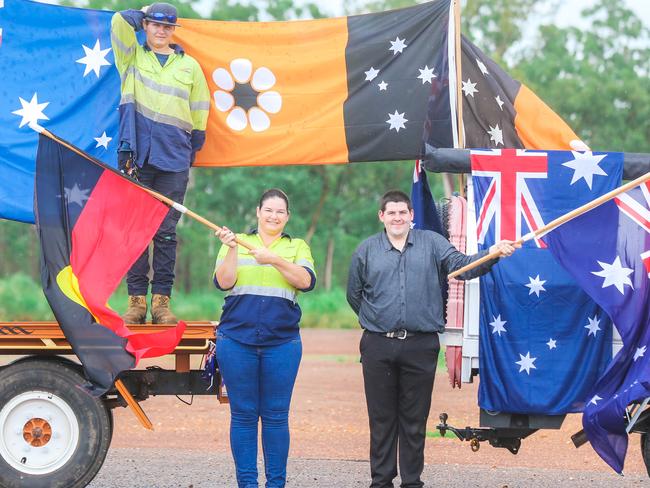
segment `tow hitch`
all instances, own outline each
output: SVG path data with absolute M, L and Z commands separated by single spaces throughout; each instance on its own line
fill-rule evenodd
M 486 441 L 493 447 L 504 448 L 513 454 L 517 454 L 521 445 L 521 440 L 534 433 L 537 429 L 521 428 L 475 428 L 469 427 L 461 428 L 457 428 L 447 424 L 448 416 L 445 412 L 439 415 L 440 423 L 436 426 L 442 436 L 445 438 L 447 431 L 453 432 L 460 441 L 469 441 L 471 450 L 476 453 L 480 448 L 480 443 Z

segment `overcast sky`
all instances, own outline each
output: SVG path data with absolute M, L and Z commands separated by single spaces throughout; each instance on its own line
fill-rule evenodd
M 579 18 L 581 10 L 595 4 L 596 0 L 571 0 L 566 2 L 558 11 L 555 19 L 558 25 L 566 25 L 573 22 Z M 650 0 L 623 0 L 623 3 L 636 12 L 646 25 L 650 26 Z M 333 16 L 338 16 L 343 15 L 343 7 L 345 0 L 307 0 L 318 4 L 323 12 Z M 306 1 L 298 0 L 296 3 L 306 3 Z

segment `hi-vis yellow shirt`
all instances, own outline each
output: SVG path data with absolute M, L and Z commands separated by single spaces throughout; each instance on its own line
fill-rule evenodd
M 274 345 L 283 343 L 298 337 L 301 311 L 297 301 L 297 293 L 311 291 L 315 287 L 316 275 L 311 251 L 305 240 L 292 238 L 285 234 L 270 245 L 269 249 L 287 261 L 303 267 L 310 273 L 311 281 L 309 287 L 299 290 L 289 283 L 274 266 L 258 264 L 244 246 L 238 246 L 237 267 L 237 278 L 235 284 L 227 293 L 219 326 L 219 330 L 230 338 L 249 345 Z M 237 238 L 256 247 L 264 247 L 263 242 L 257 233 L 250 234 L 237 234 Z M 216 267 L 221 265 L 229 249 L 229 246 L 222 245 L 217 258 Z M 215 274 L 214 281 L 216 286 L 223 290 L 217 280 Z

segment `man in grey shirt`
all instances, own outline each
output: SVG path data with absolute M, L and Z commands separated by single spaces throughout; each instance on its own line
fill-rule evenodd
M 516 249 L 513 241 L 503 241 L 470 257 L 461 253 L 442 236 L 430 231 L 411 229 L 413 211 L 409 197 L 401 191 L 392 190 L 382 196 L 378 217 L 386 229 L 362 242 L 353 255 L 349 273 L 347 299 L 364 330 L 360 345 L 365 392 L 370 426 L 370 458 L 372 481 L 371 488 L 393 488 L 393 480 L 397 475 L 397 453 L 399 448 L 399 470 L 403 488 L 421 488 L 423 484 L 420 478 L 424 464 L 424 446 L 437 360 L 440 347 L 438 333 L 444 330 L 441 278 L 490 252 L 498 252 L 500 256 L 509 256 Z M 463 280 L 483 275 L 497 262 L 498 257 L 462 275 Z

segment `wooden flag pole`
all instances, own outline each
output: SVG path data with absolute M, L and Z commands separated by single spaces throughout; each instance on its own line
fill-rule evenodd
M 634 180 L 627 183 L 575 209 L 557 218 L 540 228 L 521 237 L 516 243 L 521 244 L 525 242 L 544 235 L 563 224 L 589 211 L 644 183 L 650 180 L 650 172 L 647 173 Z M 499 257 L 499 252 L 490 253 L 475 261 L 449 274 L 448 278 L 454 278 L 486 262 Z
M 457 101 L 457 122 L 458 144 L 459 149 L 465 148 L 464 132 L 463 127 L 463 102 L 461 84 L 462 86 L 462 62 L 461 17 L 461 7 L 460 0 L 454 0 L 455 43 L 455 54 L 456 60 L 455 64 L 457 81 L 456 85 Z M 462 197 L 465 197 L 465 186 L 464 177 L 461 173 L 458 177 L 459 187 L 459 192 Z
M 155 198 L 180 212 L 190 217 L 216 232 L 220 232 L 222 228 L 182 205 L 155 191 L 141 184 L 137 183 L 138 186 Z M 46 136 L 62 145 L 81 156 L 96 164 L 105 165 L 97 160 L 78 148 L 63 140 L 46 129 L 42 127 L 34 125 L 29 125 L 32 129 Z M 256 249 L 255 247 L 246 242 L 236 239 L 237 243 L 250 250 Z M 135 182 L 126 176 L 120 173 L 124 178 L 127 178 L 135 184 Z
M 124 399 L 132 410 L 140 422 L 146 429 L 150 430 L 154 430 L 152 422 L 150 420 L 137 401 L 133 397 L 120 379 L 116 379 L 115 382 L 115 386 L 119 393 Z

